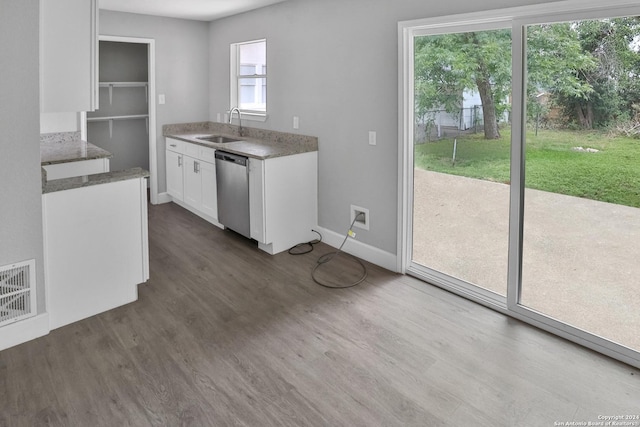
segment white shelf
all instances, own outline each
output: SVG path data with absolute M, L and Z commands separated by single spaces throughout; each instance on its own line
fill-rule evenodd
M 116 87 L 126 88 L 139 87 L 145 87 L 145 99 L 148 104 L 148 82 L 99 82 L 99 87 L 105 87 L 109 88 L 109 100 L 110 106 L 113 102 L 113 88 Z
M 121 120 L 130 120 L 145 119 L 146 123 L 147 133 L 149 132 L 149 114 L 140 114 L 138 115 L 111 116 L 95 117 L 87 117 L 87 122 L 98 122 L 109 121 L 109 128 L 110 138 L 112 138 L 113 130 L 113 122 Z
M 99 85 L 101 87 L 143 87 L 148 85 L 148 82 L 100 82 Z
M 115 116 L 93 117 L 88 117 L 87 120 L 88 122 L 99 121 L 122 120 L 127 120 L 138 119 L 149 118 L 148 114 L 141 114 L 139 115 L 131 115 Z

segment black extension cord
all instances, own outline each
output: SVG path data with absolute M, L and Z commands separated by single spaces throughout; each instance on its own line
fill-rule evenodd
M 316 262 L 316 264 L 311 273 L 312 279 L 318 284 L 324 287 L 336 289 L 340 289 L 353 287 L 363 282 L 367 276 L 367 270 L 365 265 L 360 259 L 342 251 L 342 249 L 346 242 L 353 232 L 352 229 L 356 221 L 364 213 L 359 213 L 354 219 L 342 243 L 337 251 L 331 252 L 320 256 Z M 317 278 L 315 274 L 319 267 L 328 263 L 341 253 L 348 255 L 357 261 L 361 266 L 363 270 L 362 276 L 356 282 L 345 284 L 335 284 L 324 282 Z M 300 255 L 310 253 L 313 249 L 313 245 L 320 243 L 322 240 L 322 235 L 315 230 L 311 230 L 319 235 L 319 239 L 314 240 L 296 245 L 289 249 L 289 254 L 294 255 Z

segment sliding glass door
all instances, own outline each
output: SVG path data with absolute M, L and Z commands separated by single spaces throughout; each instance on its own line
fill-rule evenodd
M 415 106 L 413 206 L 413 262 L 434 274 L 444 274 L 443 279 L 464 286 L 473 286 L 474 290 L 495 298 L 506 297 L 507 276 L 510 151 L 509 93 L 511 86 L 511 30 L 507 28 L 474 31 L 466 27 L 464 31 L 416 37 L 414 45 L 415 65 Z
M 640 352 L 640 184 L 640 136 L 635 128 L 640 122 L 640 88 L 635 80 L 640 74 L 639 42 L 640 38 L 640 20 L 635 17 L 621 17 L 526 25 L 527 113 L 528 124 L 524 144 L 526 148 L 525 159 L 524 227 L 520 305 L 564 323 Z
M 401 212 L 401 251 L 403 271 L 634 365 L 640 366 L 640 185 L 640 17 L 640 8 L 573 7 L 564 4 L 548 6 L 546 18 L 540 7 L 500 13 L 501 18 L 433 19 L 402 27 L 402 114 L 401 184 L 403 189 Z

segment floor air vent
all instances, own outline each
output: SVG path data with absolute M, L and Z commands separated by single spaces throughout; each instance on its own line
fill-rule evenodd
M 35 315 L 36 304 L 35 299 L 35 259 L 23 262 L 0 267 L 0 326 L 2 326 Z

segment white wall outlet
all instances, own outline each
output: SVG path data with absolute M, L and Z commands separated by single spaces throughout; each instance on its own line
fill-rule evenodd
M 368 209 L 353 205 L 350 205 L 350 224 L 353 223 L 355 228 L 356 227 L 363 229 L 369 230 L 369 223 L 370 217 Z
M 222 113 L 218 112 L 216 118 L 216 120 L 219 124 L 221 121 L 221 114 Z
M 158 102 L 160 105 L 164 105 L 166 100 L 165 98 L 165 94 L 159 94 L 158 97 Z
M 377 136 L 375 131 L 369 131 L 369 145 L 374 145 L 374 147 L 377 143 Z
M 293 116 L 293 129 L 299 129 L 299 117 L 297 116 Z

